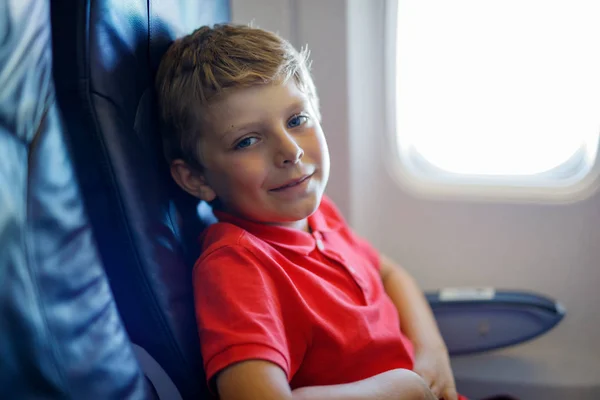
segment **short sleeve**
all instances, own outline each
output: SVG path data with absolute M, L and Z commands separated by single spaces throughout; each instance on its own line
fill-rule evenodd
M 235 363 L 252 359 L 259 359 L 269 361 L 281 367 L 289 378 L 290 372 L 290 363 L 289 352 L 281 314 L 280 304 L 274 284 L 257 259 L 250 251 L 242 246 L 227 246 L 220 248 L 201 258 L 194 268 L 193 280 L 196 314 L 201 344 L 201 348 L 207 380 L 210 382 L 218 372 Z

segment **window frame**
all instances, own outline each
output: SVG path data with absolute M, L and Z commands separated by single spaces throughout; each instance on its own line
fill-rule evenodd
M 569 203 L 583 200 L 596 193 L 600 185 L 600 132 L 594 148 L 581 148 L 566 162 L 547 171 L 533 175 L 511 176 L 489 175 L 469 175 L 449 172 L 434 165 L 409 145 L 402 146 L 398 132 L 396 105 L 397 99 L 396 63 L 397 51 L 396 47 L 398 0 L 386 0 L 384 22 L 384 83 L 387 146 L 386 165 L 393 179 L 400 185 L 414 195 L 432 199 L 482 200 L 520 202 Z

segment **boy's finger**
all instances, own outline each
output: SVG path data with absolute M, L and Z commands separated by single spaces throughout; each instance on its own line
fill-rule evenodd
M 430 389 L 431 388 L 433 387 L 435 383 L 433 375 L 426 373 L 422 373 L 415 371 L 413 372 L 416 372 L 427 385 Z
M 443 394 L 442 392 L 442 388 L 437 385 L 434 383 L 433 383 L 429 385 L 429 387 L 431 391 L 436 397 L 437 399 L 442 398 Z
M 453 387 L 449 387 L 445 389 L 442 394 L 442 398 L 445 400 L 458 400 L 458 395 L 456 389 Z

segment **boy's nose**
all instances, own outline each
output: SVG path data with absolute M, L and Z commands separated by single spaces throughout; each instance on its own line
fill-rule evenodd
M 297 164 L 302 158 L 304 154 L 303 150 L 294 139 L 291 135 L 285 133 L 280 143 L 276 158 L 276 164 L 281 167 L 284 167 Z

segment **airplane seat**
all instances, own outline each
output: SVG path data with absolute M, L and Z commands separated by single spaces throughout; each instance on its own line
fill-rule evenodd
M 183 398 L 203 398 L 207 395 L 194 313 L 191 269 L 198 252 L 197 235 L 205 224 L 215 221 L 208 207 L 198 212 L 198 202 L 179 191 L 172 182 L 162 153 L 153 98 L 153 80 L 161 56 L 172 41 L 202 25 L 224 22 L 229 19 L 229 4 L 226 0 L 55 0 L 51 4 L 55 80 L 58 100 L 64 117 L 76 171 L 106 273 L 125 327 L 133 343 L 145 372 L 163 369 L 170 378 Z
M 61 116 L 56 101 L 52 73 L 52 57 L 49 2 L 40 0 L 15 0 L 0 2 L 0 156 L 0 399 L 149 399 L 152 393 L 145 381 L 120 318 L 94 242 L 91 226 L 86 214 L 65 141 Z

